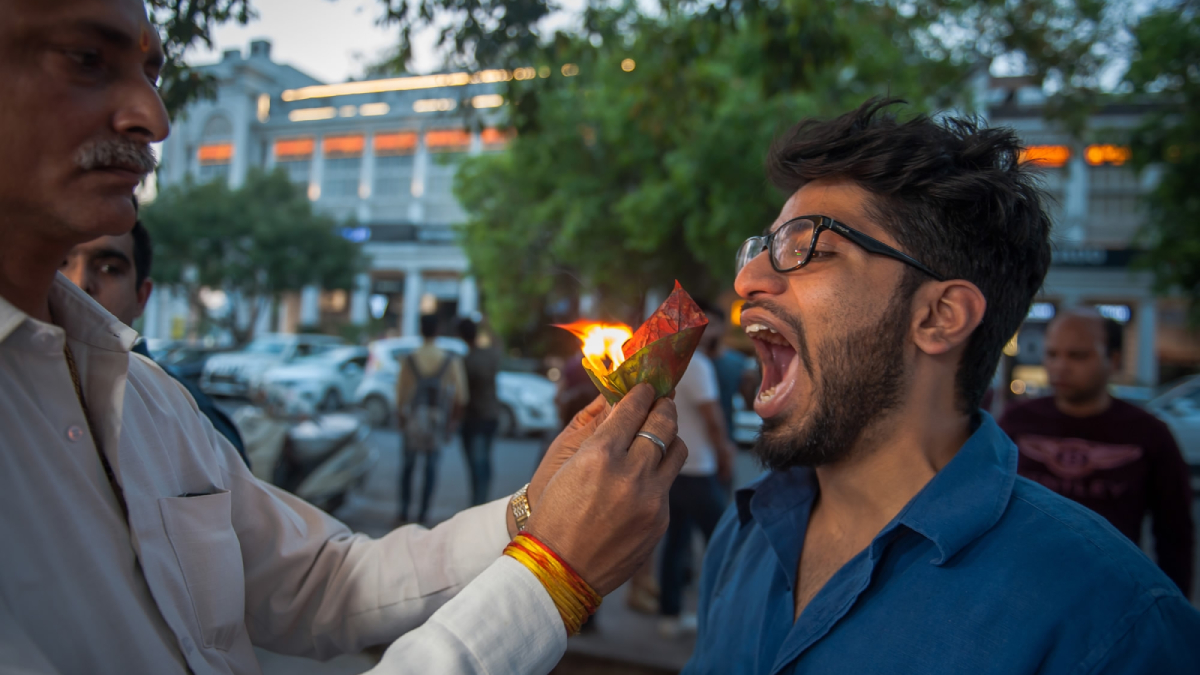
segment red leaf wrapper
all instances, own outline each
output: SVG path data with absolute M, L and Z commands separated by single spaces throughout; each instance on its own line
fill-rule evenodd
M 673 291 L 651 317 L 645 321 L 621 348 L 626 360 L 610 373 L 596 372 L 585 357 L 583 364 L 592 380 L 610 402 L 616 403 L 638 383 L 647 382 L 653 386 L 657 397 L 666 396 L 674 389 L 686 370 L 708 322 L 703 312 L 676 281 Z M 567 328 L 578 335 L 577 323 Z

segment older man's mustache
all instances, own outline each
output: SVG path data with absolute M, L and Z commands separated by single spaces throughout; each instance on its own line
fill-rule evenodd
M 80 169 L 88 170 L 115 168 L 138 173 L 144 176 L 155 170 L 157 161 L 149 145 L 122 137 L 90 140 L 76 152 L 75 160 Z

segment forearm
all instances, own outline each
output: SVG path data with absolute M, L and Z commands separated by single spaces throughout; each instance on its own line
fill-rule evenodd
M 243 545 L 246 570 L 246 620 L 254 643 L 274 651 L 322 658 L 389 642 L 421 625 L 499 557 L 510 538 L 505 523 L 506 503 L 500 501 L 467 510 L 432 530 L 409 525 L 378 539 L 351 533 L 338 522 L 286 493 L 280 493 L 285 508 L 273 507 L 284 515 L 269 533 L 247 533 Z
M 390 646 L 378 666 L 368 672 L 372 675 L 393 675 L 413 673 L 434 673 L 454 675 L 485 673 L 512 673 L 516 675 L 540 675 L 549 672 L 565 653 L 566 637 L 562 619 L 555 605 L 536 577 L 527 569 L 511 558 L 500 557 L 460 593 L 441 608 L 420 627 L 407 633 Z

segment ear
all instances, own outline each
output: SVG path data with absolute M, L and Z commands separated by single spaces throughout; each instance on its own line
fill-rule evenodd
M 152 279 L 146 278 L 137 289 L 137 300 L 138 310 L 135 319 L 141 316 L 144 310 L 153 289 L 154 284 Z
M 931 355 L 944 354 L 966 344 L 970 336 L 982 321 L 986 308 L 986 299 L 976 285 L 964 280 L 957 279 L 924 285 L 914 296 L 915 345 L 924 352 Z

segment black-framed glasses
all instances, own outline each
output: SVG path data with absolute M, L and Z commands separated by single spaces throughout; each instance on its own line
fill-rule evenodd
M 766 236 L 756 236 L 748 238 L 738 251 L 736 272 L 740 271 L 764 250 L 769 250 L 771 265 L 776 272 L 783 273 L 800 269 L 812 260 L 820 235 L 823 231 L 830 230 L 842 236 L 871 253 L 889 257 L 916 268 L 938 281 L 946 281 L 944 277 L 910 256 L 892 247 L 827 216 L 809 215 L 791 219 Z

